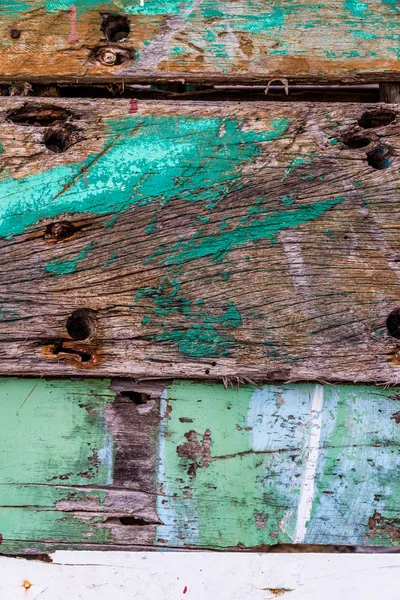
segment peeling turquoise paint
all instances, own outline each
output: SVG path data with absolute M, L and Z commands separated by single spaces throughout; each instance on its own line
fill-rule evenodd
M 364 2 L 360 2 L 359 0 L 346 0 L 345 4 L 345 8 L 349 11 L 350 11 L 353 16 L 357 17 L 361 17 L 365 15 L 368 9 L 368 4 Z
M 344 196 L 336 198 L 303 205 L 296 208 L 271 214 L 263 219 L 253 220 L 249 226 L 242 225 L 223 233 L 203 237 L 195 236 L 189 241 L 178 243 L 177 248 L 169 252 L 163 261 L 167 264 L 174 265 L 185 263 L 187 261 L 207 257 L 214 261 L 219 261 L 230 251 L 248 243 L 264 239 L 275 242 L 277 234 L 284 229 L 301 225 L 319 217 L 333 207 L 344 201 Z M 165 255 L 165 251 L 160 250 L 159 254 Z
M 57 275 L 64 275 L 71 274 L 76 272 L 78 263 L 85 258 L 90 251 L 94 246 L 94 242 L 90 243 L 84 248 L 81 251 L 75 258 L 68 260 L 60 261 L 62 260 L 55 260 L 44 266 L 47 272 Z M 107 266 L 107 262 L 106 264 L 103 266 Z
M 181 283 L 175 279 L 165 277 L 158 288 L 143 288 L 138 291 L 135 298 L 135 306 L 142 305 L 141 299 L 150 299 L 153 304 L 153 308 L 145 306 L 146 313 L 142 320 L 143 325 L 159 327 L 161 322 L 162 331 L 154 333 L 149 329 L 149 337 L 157 341 L 175 343 L 183 354 L 194 358 L 202 357 L 227 356 L 234 347 L 236 342 L 230 334 L 230 330 L 239 327 L 242 323 L 241 314 L 232 302 L 227 302 L 221 312 L 214 307 L 209 309 L 203 308 L 204 300 L 200 299 L 196 301 L 195 307 L 191 301 L 184 297 L 181 291 Z M 180 317 L 178 323 L 175 317 Z M 202 306 L 201 311 L 197 307 Z
M 110 3 L 106 4 L 104 0 L 64 0 L 34 0 L 27 2 L 16 0 L 2 0 L 1 5 L 1 10 L 15 16 L 29 10 L 38 9 L 43 7 L 49 12 L 70 11 L 71 4 L 75 5 L 78 14 L 106 7 L 110 10 Z M 137 0 L 115 0 L 112 3 L 112 9 L 116 12 L 124 12 L 128 14 L 135 14 L 152 15 L 165 14 L 174 15 L 178 14 L 182 7 L 191 3 L 180 0 L 154 0 L 142 4 Z
M 10 178 L 0 182 L 0 237 L 10 237 L 22 232 L 42 218 L 53 218 L 66 213 L 81 213 L 104 214 L 123 211 L 133 205 L 145 205 L 154 201 L 164 204 L 177 196 L 189 202 L 211 201 L 213 206 L 238 182 L 244 165 L 255 160 L 262 153 L 260 144 L 280 138 L 288 128 L 289 122 L 287 118 L 271 121 L 271 130 L 259 132 L 243 130 L 237 119 L 179 117 L 142 117 L 135 115 L 107 122 L 106 129 L 107 137 L 102 152 L 90 156 L 82 163 L 54 168 L 22 179 Z M 115 169 L 117 163 L 121 168 Z

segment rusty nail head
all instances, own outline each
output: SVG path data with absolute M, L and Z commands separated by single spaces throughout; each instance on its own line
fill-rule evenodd
M 10 30 L 10 37 L 13 39 L 17 39 L 19 38 L 21 34 L 20 30 L 14 28 Z
M 101 54 L 100 58 L 103 63 L 107 65 L 113 65 L 116 63 L 117 59 L 116 53 L 112 50 L 111 49 L 107 49 Z

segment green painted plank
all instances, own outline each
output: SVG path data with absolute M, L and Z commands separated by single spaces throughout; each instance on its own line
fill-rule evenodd
M 398 546 L 400 538 L 399 423 L 399 389 L 369 386 L 296 384 L 253 386 L 226 389 L 223 385 L 177 381 L 169 385 L 120 383 L 103 380 L 27 380 L 8 378 L 0 380 L 0 528 L 2 553 L 38 552 L 61 548 L 141 548 L 266 549 L 275 544 L 339 544 L 369 546 Z
M 170 80 L 177 77 L 195 81 L 255 81 L 266 84 L 270 78 L 288 77 L 294 80 L 310 81 L 394 79 L 399 77 L 398 9 L 396 0 L 372 0 L 368 3 L 349 0 L 336 0 L 324 3 L 318 2 L 294 3 L 289 0 L 255 2 L 246 0 L 233 3 L 226 0 L 114 0 L 77 0 L 73 3 L 49 0 L 9 0 L 1 4 L 0 22 L 3 49 L 2 76 L 13 80 L 35 78 L 73 80 L 77 78 L 112 80 Z M 109 25 L 108 32 L 102 26 L 104 13 L 122 15 L 126 20 L 121 29 L 120 22 Z

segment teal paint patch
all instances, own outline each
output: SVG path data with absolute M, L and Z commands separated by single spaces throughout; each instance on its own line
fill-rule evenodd
M 288 194 L 290 195 L 283 195 L 280 197 L 280 201 L 283 206 L 290 206 L 292 205 L 294 201 L 293 198 L 293 194 Z
M 22 179 L 10 178 L 0 182 L 0 236 L 8 237 L 21 233 L 40 219 L 57 217 L 62 214 L 86 213 L 95 214 L 119 213 L 134 205 L 145 205 L 155 200 L 165 204 L 173 198 L 179 197 L 190 202 L 206 201 L 214 206 L 240 179 L 242 166 L 255 160 L 261 153 L 261 143 L 277 139 L 283 135 L 288 128 L 289 120 L 285 118 L 271 122 L 269 131 L 257 132 L 243 130 L 237 119 L 178 117 L 142 117 L 135 115 L 107 122 L 107 138 L 102 152 L 90 156 L 82 163 L 58 167 Z
M 275 242 L 277 234 L 282 230 L 304 224 L 321 216 L 331 208 L 344 201 L 344 197 L 338 197 L 333 199 L 302 205 L 295 209 L 274 213 L 260 220 L 253 220 L 249 226 L 238 226 L 232 230 L 211 236 L 205 236 L 199 239 L 193 237 L 190 241 L 179 243 L 176 253 L 170 252 L 163 262 L 176 265 L 184 263 L 189 260 L 207 257 L 214 261 L 220 260 L 230 251 L 249 243 L 264 239 Z
M 175 279 L 164 278 L 158 288 L 144 288 L 138 291 L 135 298 L 136 305 L 143 299 L 150 299 L 153 304 L 153 308 L 146 307 L 147 314 L 142 318 L 142 325 L 160 325 L 161 318 L 162 333 L 148 333 L 150 338 L 160 342 L 167 342 L 176 344 L 181 352 L 186 355 L 195 358 L 201 357 L 228 356 L 235 345 L 235 339 L 228 333 L 231 329 L 239 327 L 243 322 L 240 313 L 232 302 L 228 302 L 220 314 L 214 307 L 210 310 L 196 308 L 204 305 L 204 301 L 200 299 L 193 303 L 182 295 L 180 282 Z M 176 316 L 180 316 L 179 324 L 176 321 Z
M 85 13 L 101 8 L 106 8 L 107 4 L 102 0 L 62 0 L 34 0 L 27 2 L 16 0 L 2 0 L 1 5 L 2 11 L 14 16 L 14 17 L 26 11 L 43 8 L 50 12 L 70 11 L 71 3 L 75 6 L 78 14 Z M 177 15 L 185 6 L 189 6 L 192 2 L 185 2 L 181 0 L 153 0 L 142 4 L 137 0 L 116 0 L 113 3 L 113 9 L 117 12 L 123 12 L 127 14 L 141 14 L 150 16 L 155 15 Z
M 360 2 L 359 0 L 346 0 L 345 5 L 345 9 L 351 12 L 351 14 L 355 17 L 362 17 L 367 13 L 368 9 L 368 4 L 364 2 Z
M 58 275 L 64 275 L 71 274 L 76 272 L 78 263 L 86 257 L 88 253 L 92 250 L 94 246 L 94 242 L 90 242 L 74 259 L 64 261 L 56 260 L 49 263 L 45 266 L 46 271 L 53 274 Z

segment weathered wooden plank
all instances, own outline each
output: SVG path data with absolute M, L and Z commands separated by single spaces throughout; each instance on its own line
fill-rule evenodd
M 400 223 L 399 218 L 399 106 L 380 105 L 336 105 L 125 101 L 53 101 L 4 98 L 0 106 L 2 165 L 0 176 L 0 373 L 5 374 L 123 376 L 219 378 L 234 377 L 269 380 L 323 380 L 399 382 L 400 351 L 396 315 L 386 329 L 387 316 L 399 306 Z
M 165 600 L 187 599 L 208 600 L 216 597 L 220 600 L 270 600 L 280 597 L 296 600 L 313 600 L 322 596 L 325 600 L 356 600 L 361 597 L 365 600 L 390 600 L 397 597 L 399 555 L 293 555 L 262 555 L 253 553 L 245 555 L 226 553 L 172 553 L 72 552 L 55 552 L 52 564 L 1 557 L 0 562 L 1 576 L 0 589 L 2 600 L 14 600 L 38 597 L 43 600 L 78 598 L 82 600 L 126 600 L 137 596 L 145 600 L 155 600 L 161 597 Z
M 400 76 L 398 57 L 398 9 L 396 0 L 372 0 L 367 3 L 350 0 L 332 0 L 328 3 L 308 2 L 293 3 L 289 0 L 253 2 L 242 0 L 233 3 L 226 0 L 172 0 L 134 1 L 77 0 L 73 3 L 48 0 L 2 1 L 0 18 L 2 53 L 2 79 L 17 80 L 84 80 L 167 81 L 178 78 L 190 81 L 217 81 L 266 82 L 274 78 L 289 78 L 293 81 L 337 81 L 398 80 Z
M 399 390 L 364 386 L 326 386 L 306 384 L 268 385 L 260 389 L 253 386 L 225 389 L 222 385 L 181 382 L 153 386 L 103 380 L 52 381 L 7 378 L 0 381 L 0 445 L 3 458 L 0 473 L 0 553 L 41 553 L 62 548 L 144 549 L 165 548 L 269 551 L 275 544 L 302 544 L 398 547 L 400 538 L 399 432 Z

